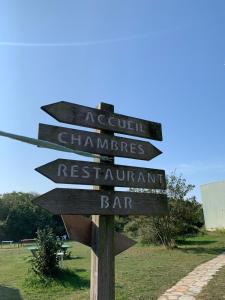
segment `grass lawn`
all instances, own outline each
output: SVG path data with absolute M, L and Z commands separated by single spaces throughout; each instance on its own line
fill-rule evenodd
M 203 290 L 199 295 L 197 298 L 199 300 L 214 300 L 218 299 L 220 300 L 225 299 L 225 267 L 223 267 L 213 278 L 209 283 Z
M 167 250 L 161 247 L 136 245 L 123 253 L 116 257 L 116 300 L 145 300 L 156 299 L 161 294 L 198 265 L 212 258 L 225 250 L 225 235 L 219 234 L 212 234 L 207 235 L 188 239 L 177 249 L 171 250 Z M 36 299 L 51 300 L 78 300 L 89 299 L 90 271 L 90 249 L 82 245 L 72 242 L 72 254 L 78 256 L 78 258 L 63 261 L 63 271 L 61 280 L 51 282 L 50 286 L 46 286 L 35 284 L 31 282 L 31 275 L 28 274 L 30 252 L 25 248 L 0 249 L 0 299 L 8 300 L 21 299 L 32 300 Z

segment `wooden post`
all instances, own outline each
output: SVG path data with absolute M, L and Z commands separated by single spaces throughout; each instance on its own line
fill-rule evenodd
M 92 239 L 91 262 L 91 281 L 90 300 L 115 300 L 115 262 L 114 239 L 114 216 L 94 215 L 92 217 Z M 114 112 L 114 106 L 109 104 L 103 103 L 98 104 L 98 109 L 103 109 L 109 112 Z M 94 189 L 101 190 L 114 190 L 114 187 L 102 186 L 94 186 Z M 105 130 L 98 130 L 99 133 L 104 133 L 113 136 L 113 132 Z M 114 164 L 114 159 L 113 156 L 111 160 L 108 164 Z M 100 163 L 102 162 L 101 158 L 95 161 Z
M 132 167 L 114 165 L 114 157 L 125 157 L 145 160 L 149 160 L 162 153 L 162 152 L 150 143 L 143 141 L 114 136 L 114 133 L 120 133 L 153 139 L 161 141 L 162 137 L 161 124 L 114 113 L 114 106 L 106 103 L 100 103 L 96 109 L 62 101 L 41 108 L 60 122 L 98 129 L 97 133 L 43 124 L 39 124 L 39 139 L 50 142 L 49 147 L 55 149 L 54 144 L 63 146 L 64 151 L 69 149 L 82 151 L 101 155 L 97 157 L 96 175 L 91 171 L 88 175 L 88 181 L 83 181 L 84 178 L 78 176 L 78 166 L 86 162 L 80 162 L 60 160 L 48 164 L 47 171 L 39 168 L 38 171 L 56 182 L 99 185 L 94 187 L 95 191 L 76 189 L 65 189 L 61 188 L 53 189 L 32 201 L 53 213 L 62 215 L 69 234 L 77 240 L 91 247 L 91 283 L 90 300 L 115 300 L 115 255 L 130 247 L 134 242 L 125 237 L 114 233 L 114 214 L 121 215 L 137 214 L 152 215 L 167 215 L 168 211 L 167 196 L 162 193 L 138 193 L 113 191 L 115 186 L 130 186 L 129 176 L 122 184 L 118 184 L 119 178 L 109 182 L 104 177 L 104 169 L 109 170 L 119 168 L 125 169 L 132 174 L 134 187 L 166 189 L 164 170 L 156 170 Z M 93 214 L 92 221 L 81 216 L 69 216 L 73 214 Z M 146 175 L 151 186 L 147 186 Z M 73 172 L 69 177 L 69 168 Z M 123 199 L 122 206 L 119 198 Z M 158 180 L 156 183 L 156 175 L 158 175 Z M 75 163 L 75 169 L 71 166 Z M 143 186 L 138 186 L 142 182 Z

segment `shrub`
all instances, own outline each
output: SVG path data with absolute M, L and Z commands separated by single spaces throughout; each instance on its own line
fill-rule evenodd
M 37 232 L 37 239 L 36 243 L 38 248 L 36 252 L 34 257 L 32 259 L 32 270 L 39 276 L 54 277 L 57 273 L 59 265 L 59 262 L 57 257 L 57 253 L 61 248 L 62 242 L 58 241 L 56 237 L 51 228 L 45 228 L 47 229 L 39 230 Z
M 169 248 L 174 247 L 176 239 L 185 236 L 198 233 L 204 224 L 202 205 L 196 201 L 195 197 L 191 198 L 187 198 L 187 194 L 195 187 L 193 185 L 187 184 L 186 179 L 184 179 L 182 175 L 178 176 L 173 173 L 169 176 L 167 176 L 167 185 L 168 207 L 169 211 L 167 216 L 159 217 L 132 217 L 124 229 L 127 233 L 133 236 L 138 236 L 140 242 L 147 244 L 152 243 L 157 244 L 161 244 Z M 149 190 L 144 190 L 146 192 L 155 193 L 159 191 Z M 133 190 L 137 192 L 143 192 L 143 190 L 134 189 Z

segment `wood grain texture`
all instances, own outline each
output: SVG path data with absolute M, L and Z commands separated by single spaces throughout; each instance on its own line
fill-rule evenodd
M 71 240 L 74 240 L 83 244 L 90 247 L 91 245 L 91 229 L 92 223 L 90 219 L 81 215 L 61 215 L 62 219 L 68 235 Z
M 67 231 L 67 233 L 70 239 L 81 243 L 87 246 L 91 247 L 91 238 L 92 240 L 91 233 L 92 225 L 95 226 L 90 218 L 85 217 L 80 215 L 62 215 L 62 218 Z M 115 255 L 117 255 L 131 247 L 136 243 L 135 241 L 129 238 L 124 235 L 117 232 L 115 232 L 115 247 L 114 245 L 115 251 Z
M 134 167 L 119 165 L 111 165 L 104 163 L 97 163 L 74 160 L 58 159 L 37 168 L 35 170 L 53 181 L 57 183 L 91 185 L 99 185 L 125 187 L 130 187 L 154 189 L 166 190 L 166 186 L 165 171 L 156 169 Z
M 86 127 L 110 131 L 124 134 L 142 137 L 160 141 L 162 140 L 162 135 L 161 124 L 156 122 L 149 121 L 119 114 L 111 112 L 106 109 L 97 109 L 84 106 L 64 101 L 59 102 L 43 106 L 42 105 L 42 109 L 58 121 L 69 124 L 78 125 Z
M 91 281 L 90 296 L 90 300 L 104 300 L 106 299 L 111 300 L 115 300 L 115 240 L 114 227 L 115 227 L 113 214 L 109 216 L 103 215 L 92 215 L 92 228 L 91 251 Z M 112 186 L 97 185 L 92 187 L 98 192 L 105 191 L 114 192 L 114 187 Z M 109 104 L 104 103 L 100 103 L 97 108 L 106 110 L 107 112 L 114 113 L 114 106 Z M 97 131 L 100 135 L 104 134 L 110 138 L 114 136 L 113 132 L 98 130 Z M 106 163 L 110 166 L 114 165 L 114 157 L 112 157 L 112 160 Z M 100 164 L 103 162 L 101 158 L 94 160 Z
M 94 224 L 92 227 L 92 240 L 91 263 L 91 279 L 90 300 L 104 300 L 106 299 L 111 300 L 115 300 L 115 261 L 114 238 L 114 216 L 100 216 L 96 215 L 91 217 Z
M 111 191 L 103 190 L 92 190 L 72 189 L 56 188 L 44 194 L 33 200 L 37 204 L 54 214 L 73 214 L 77 215 L 82 214 L 107 215 L 164 215 L 167 213 L 167 199 L 166 195 L 162 194 L 143 193 Z
M 129 139 L 120 137 L 116 137 L 101 133 L 101 134 L 62 127 L 43 124 L 39 124 L 39 134 L 38 138 L 41 140 L 47 141 L 64 146 L 68 148 L 82 151 L 96 154 L 100 154 L 110 156 L 115 156 L 124 157 L 143 160 L 150 160 L 155 157 L 162 153 L 162 152 L 150 143 L 138 140 Z

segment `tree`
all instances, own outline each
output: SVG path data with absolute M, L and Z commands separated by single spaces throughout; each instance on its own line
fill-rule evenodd
M 38 195 L 34 193 L 11 192 L 1 195 L 0 200 L 0 239 L 8 239 L 18 241 L 25 238 L 32 238 L 36 235 L 37 229 L 41 229 L 47 226 L 54 228 L 55 233 L 61 235 L 65 233 L 64 227 L 62 221 L 59 216 L 54 216 L 45 210 L 33 204 L 32 201 Z
M 194 185 L 188 184 L 186 180 L 182 175 L 177 176 L 173 173 L 167 177 L 167 191 L 169 212 L 167 216 L 161 217 L 133 217 L 129 223 L 123 229 L 134 236 L 138 236 L 141 242 L 146 243 L 160 243 L 167 247 L 173 247 L 175 244 L 175 240 L 179 237 L 183 237 L 189 234 L 197 233 L 204 223 L 203 218 L 203 213 L 201 204 L 197 202 L 195 198 L 188 198 L 187 196 L 189 192 L 193 190 Z M 151 190 L 145 190 L 145 192 L 156 192 Z

